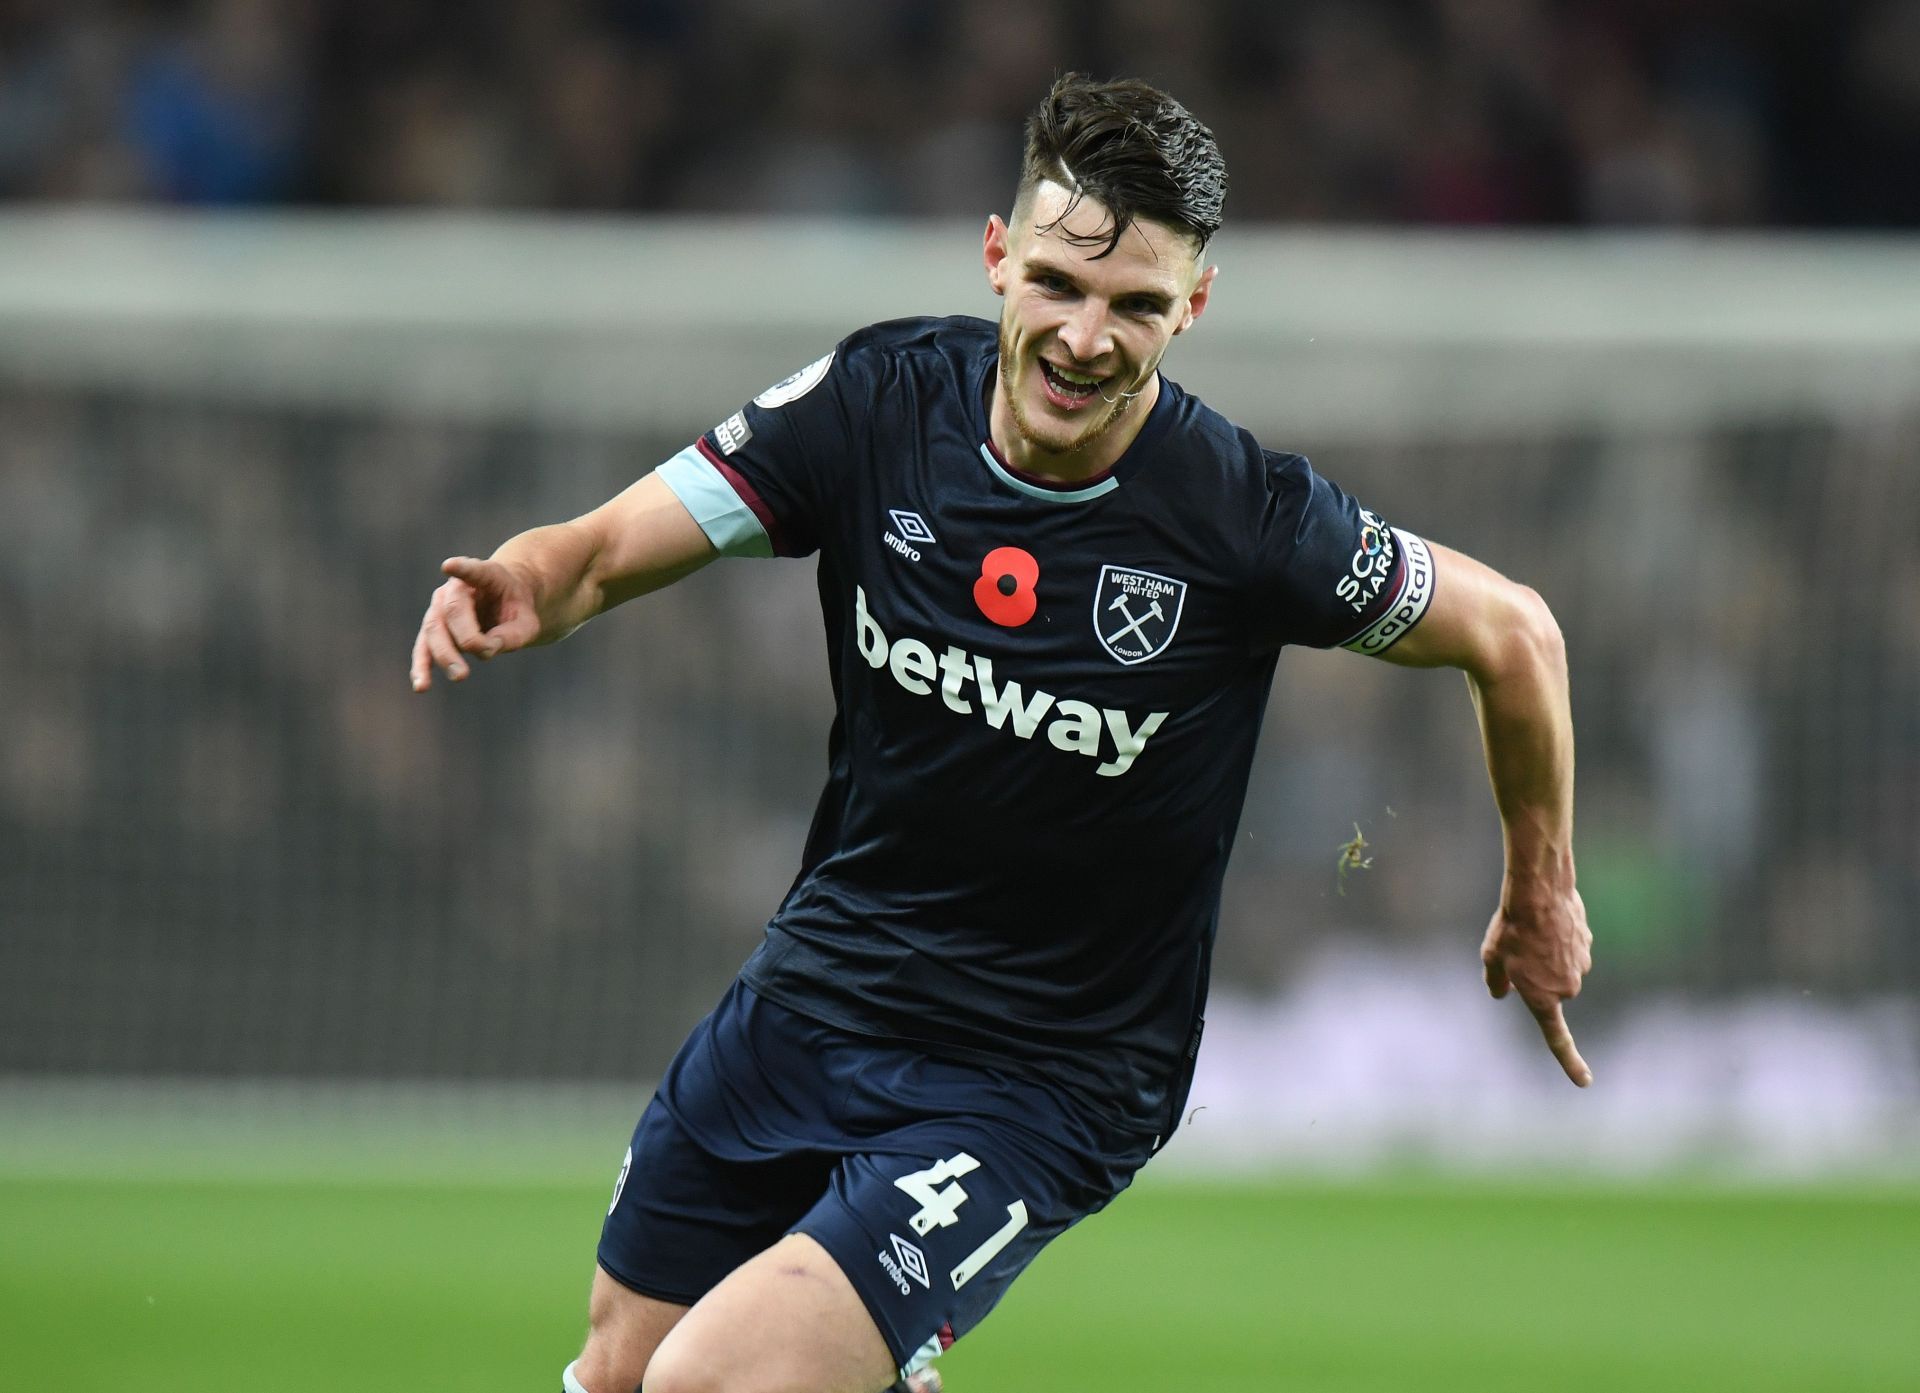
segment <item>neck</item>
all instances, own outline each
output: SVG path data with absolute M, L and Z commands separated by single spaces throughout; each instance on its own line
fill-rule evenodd
M 1157 369 L 1133 396 L 1121 400 L 1118 418 L 1084 447 L 1066 451 L 1052 451 L 1027 438 L 1017 427 L 1002 379 L 996 366 L 990 406 L 990 431 L 993 445 L 1008 464 L 1019 471 L 1058 483 L 1075 484 L 1102 474 L 1113 467 L 1138 436 L 1157 401 L 1161 386 Z

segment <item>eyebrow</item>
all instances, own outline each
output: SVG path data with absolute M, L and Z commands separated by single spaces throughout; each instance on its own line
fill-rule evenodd
M 1176 299 L 1170 292 L 1158 288 L 1136 287 L 1118 291 L 1108 298 L 1113 300 L 1140 299 L 1153 303 L 1161 314 L 1170 310 Z M 1029 255 L 1026 260 L 1028 273 L 1039 272 L 1058 276 L 1079 288 L 1084 288 L 1082 281 L 1067 268 L 1042 255 Z

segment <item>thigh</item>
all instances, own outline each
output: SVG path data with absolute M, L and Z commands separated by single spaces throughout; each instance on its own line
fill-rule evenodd
M 894 1385 L 896 1363 L 865 1303 L 837 1262 L 812 1238 L 796 1232 L 738 1268 L 694 1306 L 660 1344 L 646 1372 L 645 1393 L 880 1393 Z

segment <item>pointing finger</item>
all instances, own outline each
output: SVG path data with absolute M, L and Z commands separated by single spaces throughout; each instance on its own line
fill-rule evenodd
M 1530 1007 L 1540 1027 L 1544 1039 L 1570 1080 L 1579 1087 L 1587 1087 L 1592 1082 L 1592 1073 L 1578 1051 L 1566 1021 L 1561 1003 L 1556 1000 L 1544 1008 Z
M 412 687 L 415 692 L 423 692 L 429 689 L 432 663 L 427 647 L 424 623 L 421 630 L 417 635 L 413 647 L 409 672 Z

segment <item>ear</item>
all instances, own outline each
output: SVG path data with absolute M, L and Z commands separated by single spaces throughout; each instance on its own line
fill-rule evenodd
M 1010 253 L 1010 230 L 1000 215 L 989 215 L 984 235 L 983 260 L 989 284 L 996 295 L 1005 296 L 1007 272 L 1006 264 Z
M 1173 331 L 1176 336 L 1189 328 L 1203 313 L 1210 302 L 1211 290 L 1219 268 L 1215 265 L 1207 268 L 1200 276 L 1195 287 L 1187 298 L 1181 323 Z

